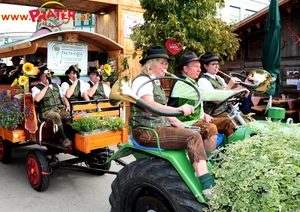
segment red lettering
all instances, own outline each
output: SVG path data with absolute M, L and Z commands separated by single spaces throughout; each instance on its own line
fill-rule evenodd
M 68 17 L 67 10 L 64 10 L 61 14 L 61 20 L 68 20 L 69 18 Z
M 30 10 L 29 12 L 32 22 L 35 22 L 37 17 L 39 16 L 40 12 L 40 10 L 36 9 L 34 10 Z
M 53 18 L 57 20 L 59 18 L 55 15 L 57 14 L 53 14 L 55 13 L 50 9 L 47 13 L 47 19 Z
M 10 19 L 10 15 L 3 14 L 3 16 L 1 13 L 2 20 L 9 20 Z
M 24 21 L 28 20 L 28 15 L 27 14 L 23 15 L 25 14 L 21 15 L 19 15 L 19 16 L 21 20 L 26 20 Z
M 47 18 L 47 11 L 40 11 L 40 15 L 38 17 L 38 22 L 42 22 L 40 21 L 45 20 L 46 22 Z
M 55 14 L 56 12 L 57 20 L 59 20 L 60 19 L 62 11 L 64 10 L 61 9 L 54 9 Z
M 76 12 L 72 10 L 68 10 L 69 21 L 70 20 L 75 20 Z

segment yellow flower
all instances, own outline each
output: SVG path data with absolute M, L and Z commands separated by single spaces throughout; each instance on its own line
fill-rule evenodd
M 18 83 L 18 79 L 16 78 L 11 85 L 11 87 L 13 87 L 17 85 Z
M 105 64 L 103 70 L 104 68 L 104 72 L 105 72 L 107 76 L 110 76 L 111 72 L 111 66 L 109 64 Z
M 28 82 L 28 78 L 25 76 L 20 76 L 18 81 L 19 83 L 19 85 L 23 86 Z
M 23 66 L 22 68 L 24 72 L 26 75 L 30 75 L 34 73 L 34 65 L 32 63 L 26 62 Z

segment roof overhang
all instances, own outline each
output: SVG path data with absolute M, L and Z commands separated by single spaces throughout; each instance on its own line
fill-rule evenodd
M 260 23 L 265 23 L 265 21 L 266 21 L 269 8 L 269 6 L 268 6 L 263 9 L 243 20 L 237 23 L 237 29 L 234 31 L 239 34 L 239 33 L 252 27 L 255 26 Z M 289 8 L 295 4 L 299 4 L 300 0 L 279 0 L 278 3 L 280 10 L 284 10 Z
M 9 57 L 22 55 L 33 54 L 36 52 L 37 48 L 41 47 L 42 43 L 44 45 L 47 40 L 56 40 L 60 35 L 64 37 L 68 34 L 78 34 L 78 42 L 83 42 L 91 45 L 100 49 L 104 52 L 119 51 L 120 53 L 123 52 L 123 47 L 114 41 L 102 35 L 95 33 L 86 31 L 74 30 L 63 30 L 65 31 L 51 32 L 37 37 L 33 37 L 23 40 L 17 41 L 0 46 L 0 58 L 4 58 Z M 96 48 L 95 51 L 99 51 Z

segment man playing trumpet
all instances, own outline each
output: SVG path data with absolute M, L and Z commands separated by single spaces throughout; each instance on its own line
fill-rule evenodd
M 216 144 L 218 133 L 224 134 L 229 138 L 233 134 L 235 130 L 235 126 L 228 117 L 224 117 L 218 118 L 214 118 L 204 112 L 203 106 L 203 102 L 195 109 L 194 113 L 187 116 L 181 116 L 175 117 L 187 125 L 192 126 L 197 126 L 201 128 L 200 132 L 204 141 L 204 146 L 206 150 L 211 151 L 216 150 Z M 194 105 L 198 102 L 198 98 L 193 91 L 193 88 L 179 81 L 172 86 L 168 103 L 169 106 L 177 107 L 181 106 L 185 104 Z M 197 80 L 201 71 L 200 64 L 200 60 L 194 52 L 189 52 L 181 56 L 180 60 L 180 64 L 177 68 L 178 70 L 182 70 L 182 75 L 181 77 L 197 86 Z M 199 87 L 200 92 L 202 100 L 211 101 L 221 101 L 234 94 L 236 92 L 231 90 L 227 91 L 227 90 L 218 91 L 214 90 L 210 91 L 205 91 Z

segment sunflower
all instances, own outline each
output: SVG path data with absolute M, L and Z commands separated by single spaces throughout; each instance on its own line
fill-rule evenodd
M 16 78 L 11 85 L 11 87 L 13 87 L 17 85 L 18 83 L 18 79 Z
M 110 76 L 111 72 L 111 66 L 109 64 L 105 64 L 103 70 L 104 68 L 104 72 L 105 72 L 107 76 Z
M 18 80 L 19 84 L 19 85 L 24 86 L 26 83 L 27 85 L 28 79 L 26 76 L 20 76 Z
M 32 63 L 26 62 L 23 66 L 23 68 L 22 68 L 24 72 L 26 75 L 30 75 L 34 73 L 34 65 Z

